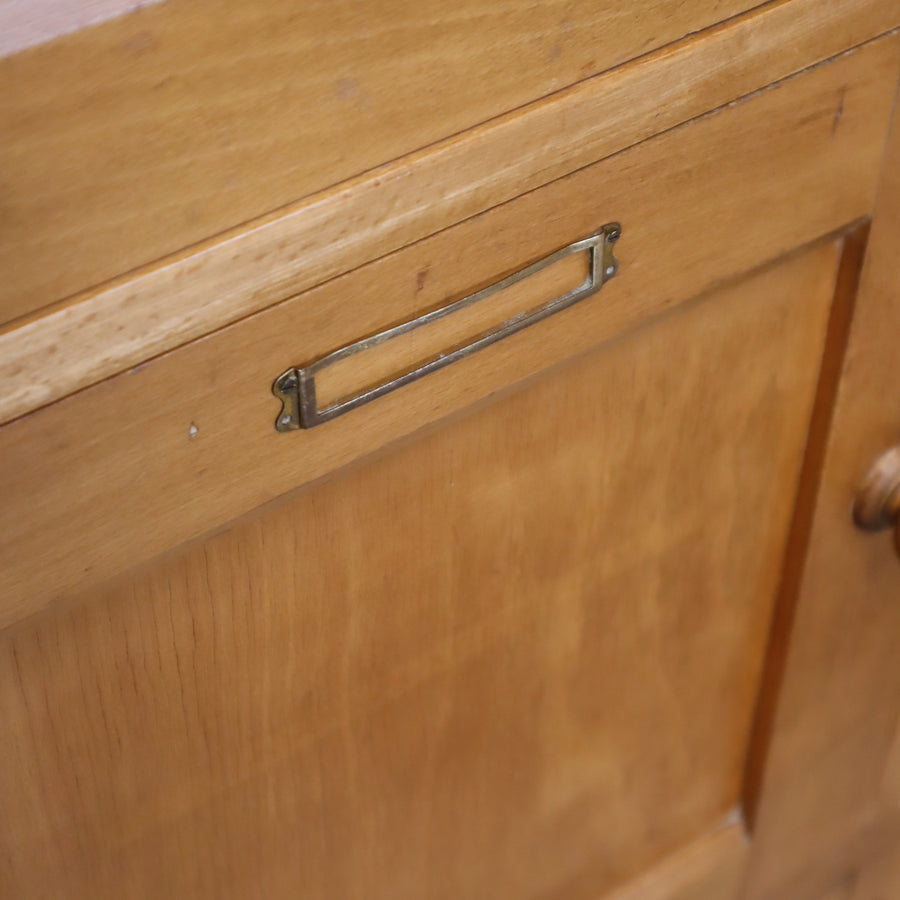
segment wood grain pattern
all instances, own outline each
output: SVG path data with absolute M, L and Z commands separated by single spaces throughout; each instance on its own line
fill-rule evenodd
M 900 235 L 900 129 L 895 126 L 882 173 L 882 179 L 814 516 L 808 556 L 789 640 L 789 654 L 765 772 L 754 840 L 748 898 L 764 900 L 812 900 L 878 852 L 885 840 L 896 840 L 897 803 L 885 789 L 885 771 L 900 709 L 900 671 L 897 666 L 897 637 L 900 632 L 900 571 L 890 534 L 868 535 L 854 528 L 850 515 L 853 494 L 872 461 L 900 438 L 900 393 L 896 376 L 897 336 L 900 332 L 900 281 L 897 276 L 896 249 Z
M 172 252 L 544 96 L 753 6 L 756 0 L 692 0 L 674 5 L 666 0 L 642 0 L 633 4 L 555 0 L 523 5 L 515 0 L 411 0 L 389 7 L 368 0 L 272 0 L 183 0 L 154 6 L 0 60 L 0 169 L 3 173 L 0 261 L 3 321 Z
M 818 247 L 678 311 L 480 411 L 316 486 L 283 505 L 106 589 L 67 612 L 41 618 L 0 634 L 0 844 L 5 852 L 0 891 L 4 896 L 286 898 L 593 898 L 712 830 L 738 800 L 745 747 L 828 314 L 838 243 Z
M 900 830 L 895 830 L 885 841 L 879 840 L 880 852 L 862 865 L 846 891 L 846 900 L 893 900 L 900 895 Z M 896 728 L 888 756 L 881 787 L 881 802 L 894 811 L 900 810 L 900 728 Z
M 671 306 L 868 213 L 892 98 L 897 44 L 891 39 L 637 147 L 441 233 L 234 326 L 0 429 L 0 534 L 0 623 L 9 623 L 232 520 L 239 515 L 580 352 Z M 624 223 L 624 237 L 616 244 L 621 272 L 594 298 L 322 428 L 294 435 L 277 435 L 272 427 L 278 407 L 270 392 L 271 381 L 285 369 L 483 286 L 616 218 Z
M 791 0 L 770 4 L 702 35 L 606 74 L 313 197 L 274 217 L 255 223 L 137 275 L 84 293 L 0 334 L 0 422 L 11 419 L 437 231 L 818 62 L 899 24 L 895 0 Z M 26 291 L 32 280 L 65 278 L 68 264 L 95 266 L 121 242 L 137 244 L 147 261 L 165 252 L 153 244 L 145 228 L 122 227 L 121 216 L 146 215 L 133 196 L 133 183 L 127 185 L 128 204 L 116 215 L 104 207 L 88 218 L 92 205 L 80 197 L 76 213 L 78 226 L 53 239 L 53 223 L 45 219 L 0 241 L 0 254 L 8 253 L 5 284 L 10 297 L 1 301 L 0 322 L 127 269 L 135 260 L 112 263 L 63 287 Z M 198 239 L 164 220 L 167 247 L 179 247 Z M 188 202 L 188 188 L 181 185 L 169 207 Z M 158 188 L 144 203 L 165 201 L 166 193 Z M 191 165 L 191 190 L 205 187 Z M 97 242 L 93 254 L 78 242 Z M 93 191 L 98 203 L 110 192 Z M 235 218 L 219 223 L 215 230 L 237 222 Z M 42 191 L 50 184 L 43 172 Z
M 732 900 L 738 896 L 748 855 L 748 844 L 743 825 L 738 821 L 694 843 L 658 864 L 626 887 L 604 896 L 604 900 Z

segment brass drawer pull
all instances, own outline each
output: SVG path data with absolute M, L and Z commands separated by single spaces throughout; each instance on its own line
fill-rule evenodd
M 621 235 L 619 223 L 609 223 L 587 238 L 575 242 L 499 281 L 468 296 L 403 323 L 345 346 L 304 367 L 289 368 L 275 380 L 272 390 L 283 406 L 276 420 L 276 430 L 281 432 L 311 428 L 335 418 L 423 377 L 523 329 L 594 294 L 617 272 L 618 263 L 613 254 L 613 244 Z M 583 251 L 589 252 L 588 274 L 583 283 L 535 309 L 515 315 L 469 341 L 433 356 L 393 377 L 339 399 L 319 409 L 316 396 L 316 375 L 325 368 L 358 353 L 375 347 L 479 302 L 567 257 Z

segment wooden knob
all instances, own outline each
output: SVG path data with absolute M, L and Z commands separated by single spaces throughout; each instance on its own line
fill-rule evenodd
M 893 527 L 895 531 L 895 544 L 900 555 L 900 446 L 896 446 L 881 456 L 870 469 L 857 493 L 853 511 L 855 523 L 862 529 L 876 531 Z

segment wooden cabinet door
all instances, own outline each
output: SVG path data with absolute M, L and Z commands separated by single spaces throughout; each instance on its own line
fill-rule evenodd
M 68 611 L 56 608 L 0 634 L 0 847 L 0 894 L 12 897 L 593 898 L 640 877 L 650 879 L 625 897 L 733 897 L 746 849 L 739 810 L 746 753 L 843 245 L 832 238 L 707 294 L 535 380 L 343 470 L 231 529 L 122 578 Z M 673 854 L 680 862 L 660 879 L 647 870 Z
M 900 860 L 900 651 L 900 540 L 855 529 L 851 516 L 854 498 L 876 458 L 900 442 L 900 269 L 896 257 L 900 240 L 900 127 L 895 123 L 887 153 L 831 424 L 829 412 L 811 441 L 806 491 L 801 493 L 792 541 L 793 563 L 786 572 L 775 626 L 769 678 L 761 707 L 759 741 L 747 804 L 754 821 L 753 854 L 747 900 L 816 900 L 840 882 L 848 897 L 870 900 L 900 897 L 896 865 Z

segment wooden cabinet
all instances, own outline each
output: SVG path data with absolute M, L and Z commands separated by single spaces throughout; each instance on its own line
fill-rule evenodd
M 13 897 L 606 898 L 610 900 L 875 900 L 896 890 L 900 806 L 900 561 L 887 534 L 864 534 L 852 521 L 853 498 L 875 459 L 900 439 L 896 362 L 900 291 L 893 250 L 900 234 L 900 129 L 890 130 L 900 69 L 900 13 L 893 3 L 645 4 L 630 17 L 605 4 L 546 5 L 529 19 L 502 3 L 421 6 L 390 23 L 375 4 L 227 6 L 216 25 L 203 5 L 171 1 L 0 59 L 12 200 L 0 352 L 0 534 L 0 895 Z M 271 390 L 282 371 L 316 379 L 315 410 L 358 395 L 354 409 L 309 428 L 275 429 L 300 389 Z M 113 160 L 86 168 L 67 194 L 49 172 L 64 151 L 87 161 L 102 142 Z M 135 231 L 120 179 L 138 173 L 148 229 Z M 122 112 L 130 99 L 165 153 L 154 156 Z M 183 119 L 198 97 L 209 103 L 209 129 L 195 133 Z M 299 95 L 310 105 L 307 120 L 274 115 Z M 374 388 L 423 365 L 428 371 L 387 393 Z M 465 72 L 456 91 L 441 80 L 442 67 Z M 242 29 L 249 36 L 235 57 L 222 52 Z M 59 75 L 96 62 L 84 83 Z M 330 368 L 315 363 L 364 340 Z M 598 233 L 603 256 L 578 243 Z
M 587 898 L 734 815 L 768 627 L 825 333 L 839 246 L 830 241 L 721 290 L 578 360 L 521 391 L 308 490 L 287 504 L 103 592 L 71 614 L 19 631 L 5 648 L 3 705 L 11 734 L 31 734 L 27 757 L 12 756 L 2 787 L 13 828 L 3 842 L 22 855 L 17 834 L 46 859 L 50 823 L 78 817 L 54 869 L 45 864 L 29 874 L 54 884 L 83 859 L 83 893 L 114 893 L 130 874 L 157 895 L 276 896 L 302 890 L 304 896 L 495 897 L 546 891 Z M 33 807 L 19 773 L 28 764 L 57 790 Z M 53 731 L 71 727 L 73 746 L 56 743 Z M 47 707 L 65 712 L 65 722 L 52 725 Z M 88 783 L 92 809 L 80 805 Z

